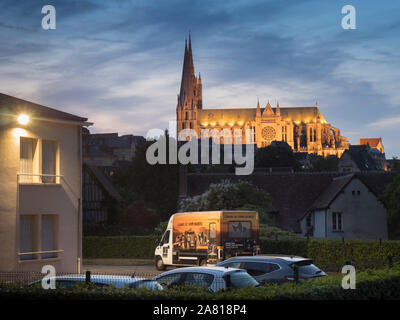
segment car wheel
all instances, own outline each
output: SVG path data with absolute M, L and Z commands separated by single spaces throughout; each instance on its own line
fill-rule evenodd
M 158 259 L 157 257 L 156 264 L 155 263 L 157 270 L 162 271 L 163 271 L 167 268 L 166 267 L 163 262 L 163 260 L 159 257 Z

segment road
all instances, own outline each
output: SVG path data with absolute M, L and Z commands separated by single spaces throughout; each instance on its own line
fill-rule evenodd
M 129 275 L 133 275 L 147 277 L 152 277 L 163 272 L 156 270 L 153 260 L 135 260 L 131 259 L 127 260 L 123 259 L 91 259 L 89 260 L 83 261 L 82 270 L 83 272 L 90 271 L 94 274 L 110 274 Z

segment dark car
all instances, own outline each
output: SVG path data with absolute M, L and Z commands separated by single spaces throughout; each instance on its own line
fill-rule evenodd
M 299 280 L 304 280 L 326 276 L 326 273 L 316 266 L 314 265 L 312 260 L 305 258 L 296 256 L 274 255 L 258 255 L 254 256 L 243 256 L 233 257 L 222 262 L 216 265 L 219 266 L 244 269 L 261 284 L 273 283 L 277 283 L 279 284 L 294 280 L 295 267 L 298 267 Z

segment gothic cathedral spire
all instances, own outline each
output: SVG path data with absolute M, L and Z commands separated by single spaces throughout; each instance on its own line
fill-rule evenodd
M 193 128 L 197 125 L 197 110 L 202 108 L 202 88 L 201 77 L 197 78 L 195 74 L 192 51 L 191 35 L 189 33 L 189 41 L 185 40 L 185 48 L 181 84 L 180 91 L 178 96 L 177 109 L 177 119 L 178 123 L 177 125 L 178 129 Z

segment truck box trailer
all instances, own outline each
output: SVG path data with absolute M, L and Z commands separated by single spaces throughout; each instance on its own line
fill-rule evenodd
M 155 249 L 155 263 L 158 270 L 165 270 L 166 266 L 183 266 L 206 265 L 213 265 L 232 256 L 243 255 L 255 255 L 260 253 L 259 236 L 259 224 L 258 213 L 254 211 L 207 211 L 203 212 L 186 212 L 173 214 L 168 223 L 166 231 Z

